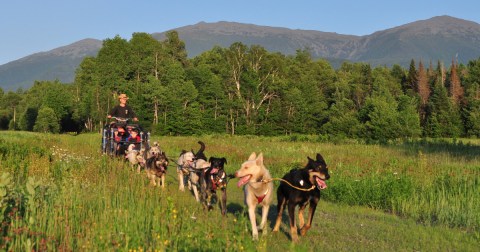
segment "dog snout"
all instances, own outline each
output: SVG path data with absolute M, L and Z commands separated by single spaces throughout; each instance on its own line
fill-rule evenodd
M 324 171 L 325 180 L 328 180 L 330 177 L 329 173 L 327 172 L 329 171 L 325 172 Z

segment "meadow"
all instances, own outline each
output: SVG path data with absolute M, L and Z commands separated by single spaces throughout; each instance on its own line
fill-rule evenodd
M 480 244 L 480 140 L 425 139 L 400 141 L 382 145 L 358 143 L 354 141 L 329 143 L 316 136 L 297 136 L 269 137 L 214 135 L 182 137 L 153 136 L 151 141 L 157 141 L 171 159 L 176 159 L 182 149 L 199 150 L 198 140 L 206 143 L 206 156 L 227 157 L 226 171 L 232 174 L 252 152 L 263 152 L 266 165 L 273 177 L 281 177 L 292 168 L 305 166 L 308 156 L 313 157 L 320 152 L 326 160 L 331 177 L 319 203 L 311 229 L 296 245 L 290 241 L 287 216 L 285 211 L 280 233 L 271 232 L 277 212 L 275 200 L 270 210 L 267 234 L 261 235 L 259 241 L 252 241 L 250 224 L 244 208 L 242 189 L 236 186 L 237 179 L 231 179 L 228 184 L 227 217 L 222 217 L 217 206 L 209 213 L 187 192 L 179 192 L 174 163 L 168 168 L 166 189 L 152 187 L 144 174 L 137 174 L 122 160 L 102 155 L 100 151 L 101 134 L 64 135 L 5 131 L 0 133 L 0 251 L 245 251 L 410 251 L 414 250 L 433 251 L 477 251 Z M 278 182 L 274 182 L 274 188 L 278 187 Z

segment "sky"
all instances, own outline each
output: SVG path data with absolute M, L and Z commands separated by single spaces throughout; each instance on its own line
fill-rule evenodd
M 117 35 L 128 40 L 134 32 L 145 32 L 149 33 L 162 32 L 200 22 L 212 22 L 225 21 L 293 29 L 312 30 L 350 35 L 368 35 L 378 31 L 437 16 L 446 15 L 475 22 L 480 24 L 480 0 L 317 0 L 239 0 L 235 1 L 223 0 L 64 0 L 0 0 L 0 65 L 40 52 L 44 52 L 88 38 L 103 40 Z

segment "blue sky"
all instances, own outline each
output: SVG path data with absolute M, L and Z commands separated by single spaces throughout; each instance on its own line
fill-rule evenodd
M 353 35 L 367 35 L 377 31 L 391 28 L 419 20 L 424 20 L 436 16 L 447 15 L 480 23 L 480 0 L 405 0 L 401 1 L 381 0 L 313 0 L 309 1 L 299 0 L 244 0 L 240 1 L 216 0 L 78 0 L 11 0 L 0 2 L 0 65 L 39 52 L 48 51 L 87 38 L 103 39 L 112 38 L 117 35 L 129 40 L 133 32 L 161 32 L 183 26 L 195 24 L 202 21 L 207 22 L 227 21 L 286 28 L 330 32 Z

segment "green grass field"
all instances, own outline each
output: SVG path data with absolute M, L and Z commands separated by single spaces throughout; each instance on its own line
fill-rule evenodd
M 261 137 L 247 136 L 235 137 L 224 135 L 184 137 L 152 137 L 152 141 L 157 141 L 171 159 L 176 159 L 182 149 L 199 149 L 198 140 L 206 143 L 206 156 L 227 157 L 227 173 L 233 173 L 252 152 L 263 152 L 266 165 L 273 177 L 280 177 L 292 168 L 306 165 L 307 156 L 313 157 L 320 152 L 328 163 L 331 177 L 317 209 L 312 228 L 296 245 L 290 241 L 286 212 L 283 213 L 283 222 L 280 233 L 271 233 L 276 212 L 276 200 L 269 211 L 269 231 L 257 241 L 252 241 L 249 221 L 244 212 L 242 189 L 236 187 L 237 178 L 230 180 L 228 187 L 228 217 L 222 217 L 218 207 L 207 213 L 189 192 L 179 192 L 174 163 L 168 169 L 167 186 L 164 190 L 150 186 L 145 174 L 137 174 L 123 161 L 100 154 L 101 134 L 56 135 L 9 131 L 0 133 L 0 214 L 1 228 L 0 251 L 254 251 L 463 251 L 477 251 L 480 244 L 480 140 L 424 140 L 399 142 L 386 145 L 367 145 L 355 143 L 322 143 L 315 136 Z

